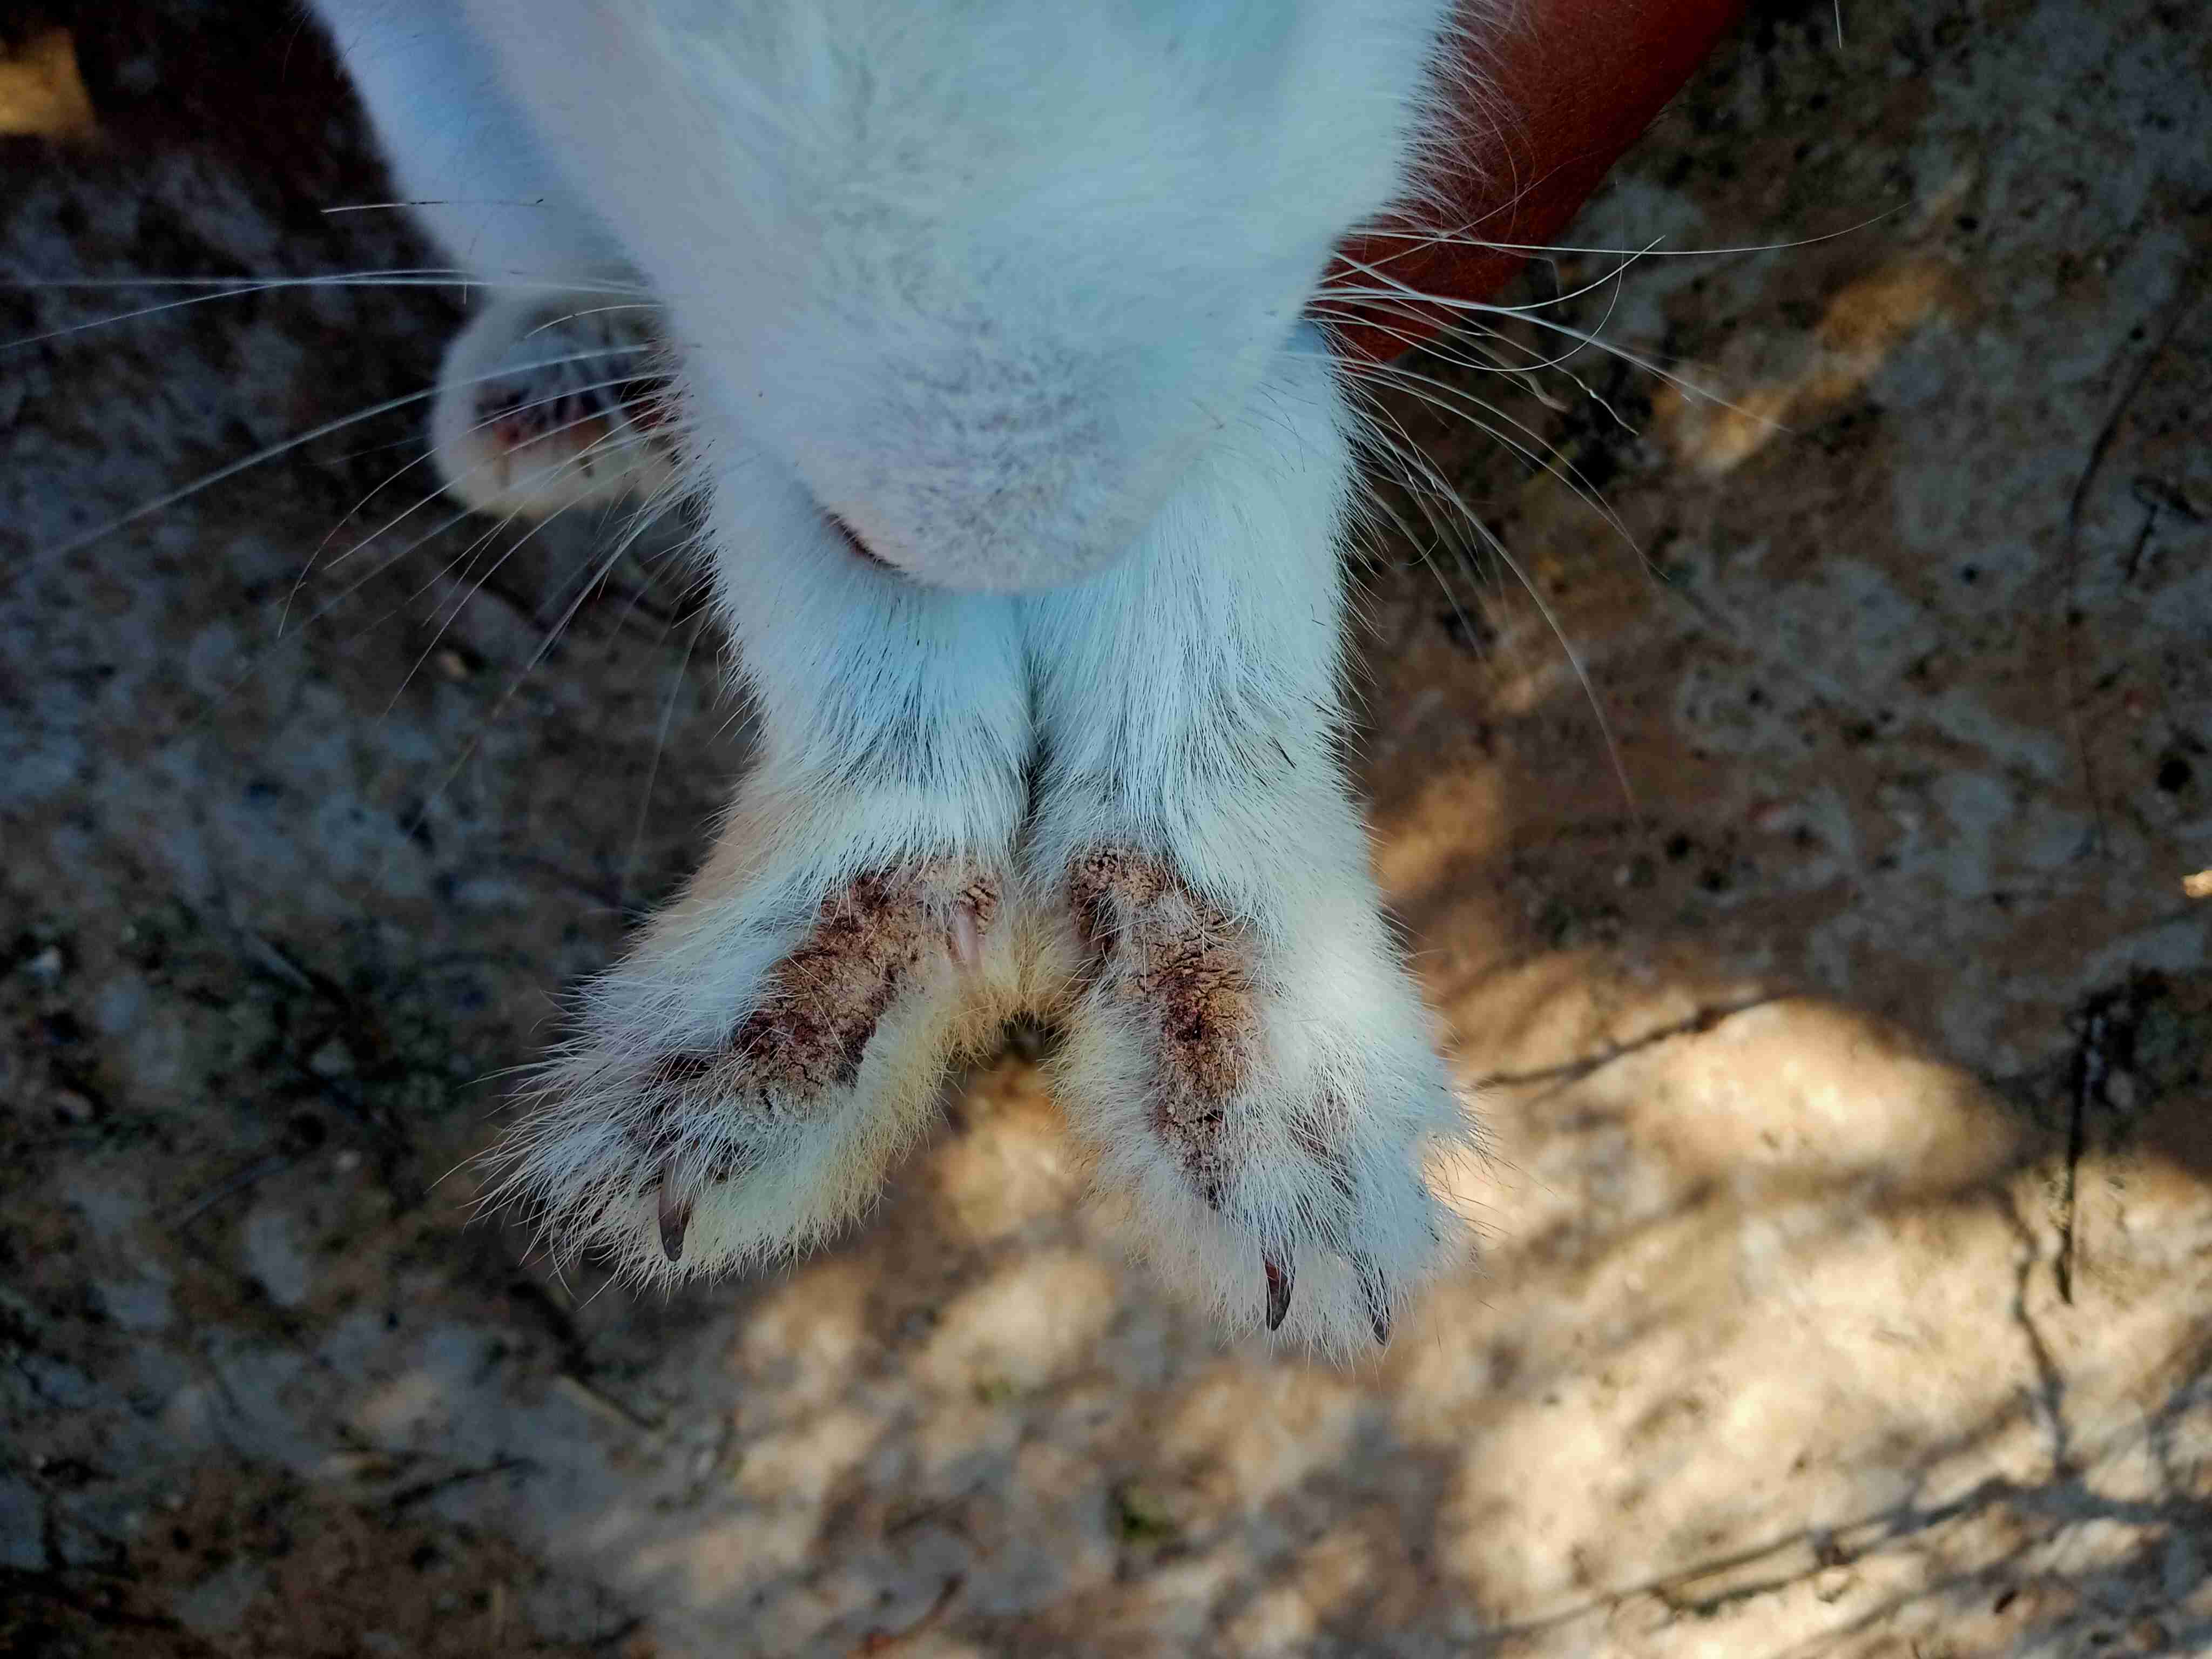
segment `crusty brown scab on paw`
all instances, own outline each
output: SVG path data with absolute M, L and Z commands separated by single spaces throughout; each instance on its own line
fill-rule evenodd
M 769 975 L 757 1005 L 716 1052 L 682 1051 L 662 1055 L 650 1068 L 647 1082 L 654 1091 L 680 1101 L 705 1088 L 788 1105 L 855 1084 L 868 1042 L 885 1012 L 933 951 L 963 955 L 954 935 L 963 931 L 978 941 L 999 914 L 1000 889 L 998 877 L 949 858 L 857 878 L 823 900 L 810 933 Z
M 1189 888 L 1168 862 L 1127 848 L 1097 848 L 1075 860 L 1069 875 L 1069 896 L 1101 989 L 1115 1002 L 1130 1006 L 1150 1029 L 1158 1070 L 1152 1109 L 1155 1127 L 1180 1153 L 1207 1202 L 1218 1205 L 1224 1159 L 1221 1144 L 1225 1107 L 1249 1082 L 1257 1035 L 1250 944 L 1245 929 Z
M 765 1116 L 806 1115 L 834 1089 L 855 1085 L 867 1048 L 883 1016 L 935 951 L 972 966 L 1000 905 L 1000 881 L 960 859 L 945 858 L 857 878 L 824 900 L 807 935 L 769 975 L 757 1005 L 717 1049 L 670 1052 L 653 1061 L 644 1074 L 647 1091 L 665 1109 L 631 1131 L 635 1146 L 659 1165 L 653 1203 L 660 1249 L 671 1264 L 682 1261 L 698 1188 L 740 1179 L 752 1165 L 742 1145 L 707 1170 L 685 1173 L 678 1152 L 681 1107 L 738 1103 Z
M 957 961 L 972 961 L 1000 907 L 999 878 L 963 868 L 957 860 L 940 858 L 906 870 L 864 874 L 823 902 L 811 933 L 769 975 L 759 1006 L 738 1027 L 729 1045 L 752 1085 L 786 1096 L 806 1096 L 855 1084 L 867 1044 L 882 1017 L 920 965 L 934 951 L 947 951 Z
M 979 875 L 966 884 L 961 890 L 957 902 L 968 914 L 979 929 L 988 930 L 996 920 L 1000 902 L 1000 884 L 996 878 Z
M 1157 902 L 1172 878 L 1164 861 L 1126 848 L 1100 848 L 1079 856 L 1069 867 L 1068 889 L 1079 933 L 1096 966 L 1118 943 L 1130 919 Z

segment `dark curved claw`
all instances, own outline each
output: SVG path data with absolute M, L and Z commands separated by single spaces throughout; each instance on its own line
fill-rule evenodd
M 1262 1261 L 1267 1288 L 1266 1304 L 1266 1328 L 1270 1333 L 1279 1328 L 1287 1315 L 1295 1285 L 1294 1272 L 1290 1265 L 1279 1263 L 1272 1256 L 1263 1253 Z
M 1365 1302 L 1372 1329 L 1378 1346 L 1387 1347 L 1391 1334 L 1391 1314 L 1387 1285 L 1379 1269 L 1370 1257 L 1355 1258 L 1352 1265 Z
M 693 1206 L 690 1197 L 678 1197 L 669 1172 L 664 1170 L 659 1185 L 657 1216 L 660 1245 L 670 1263 L 680 1262 Z

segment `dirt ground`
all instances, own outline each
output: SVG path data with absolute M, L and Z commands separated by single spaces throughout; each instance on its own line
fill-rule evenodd
M 0 1650 L 49 1655 L 1830 1655 L 1909 1659 L 2212 1650 L 2212 13 L 2173 0 L 1847 3 L 1758 10 L 1633 156 L 1573 237 L 1585 246 L 1774 251 L 1542 267 L 1523 298 L 1584 291 L 1554 314 L 1674 369 L 1720 402 L 1594 351 L 1524 384 L 1425 359 L 1455 417 L 1403 398 L 1398 416 L 1516 560 L 1589 673 L 1586 696 L 1542 611 L 1496 558 L 1381 538 L 1363 566 L 1376 860 L 1494 1146 L 1468 1182 L 1486 1246 L 1364 1371 L 1223 1346 L 1103 1243 L 1055 1114 L 1018 1053 L 948 1092 L 945 1127 L 851 1237 L 786 1273 L 654 1301 L 544 1269 L 516 1231 L 477 1216 L 471 1162 L 569 988 L 685 871 L 743 751 L 678 564 L 651 538 L 590 585 L 619 522 L 505 533 L 427 501 L 412 405 L 337 428 L 185 496 L 193 480 L 425 385 L 459 300 L 418 285 L 290 286 L 217 300 L 118 278 L 284 279 L 428 264 L 389 198 L 326 51 L 283 6 L 246 0 L 89 0 L 39 12 L 70 27 L 82 92 L 30 95 L 28 24 L 1 31 L 0 301 Z M 1533 470 L 1476 418 L 1559 460 Z

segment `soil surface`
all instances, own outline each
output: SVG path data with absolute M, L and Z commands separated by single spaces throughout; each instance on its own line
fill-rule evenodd
M 850 1237 L 785 1273 L 655 1301 L 547 1270 L 517 1232 L 477 1215 L 471 1162 L 571 989 L 687 870 L 744 753 L 670 531 L 623 549 L 619 516 L 520 534 L 429 500 L 414 403 L 462 309 L 447 288 L 310 278 L 437 264 L 397 213 L 324 44 L 276 0 L 102 0 L 0 26 L 0 1649 L 48 1655 L 1860 1655 L 1887 1658 L 2212 1651 L 2212 12 L 2166 0 L 1763 6 L 1651 133 L 1571 239 L 1593 250 L 1531 270 L 1498 352 L 1567 359 L 1526 378 L 1431 352 L 1389 407 L 1491 544 L 1436 495 L 1382 486 L 1398 520 L 1361 558 L 1377 863 L 1492 1139 L 1467 1183 L 1486 1248 L 1357 1372 L 1222 1345 L 1105 1245 L 1057 1115 L 1019 1053 L 949 1091 L 944 1127 Z M 1537 317 L 1596 333 L 1644 366 L 1542 332 Z

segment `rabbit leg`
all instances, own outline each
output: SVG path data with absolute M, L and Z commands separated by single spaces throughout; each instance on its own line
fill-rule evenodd
M 887 1164 L 928 1124 L 946 1061 L 965 1044 L 994 1035 L 1019 994 L 1022 951 L 1009 915 L 1013 848 L 1026 797 L 1030 715 L 1012 602 L 927 590 L 866 562 L 776 469 L 727 456 L 714 501 L 714 592 L 757 707 L 760 750 L 704 869 L 619 963 L 587 989 L 576 1035 L 542 1070 L 532 1104 L 500 1150 L 498 1193 L 530 1208 L 556 1256 L 592 1249 L 635 1278 L 659 1279 L 738 1267 L 817 1242 L 872 1198 Z
M 1141 1254 L 1235 1328 L 1262 1328 L 1334 1352 L 1372 1350 L 1422 1282 L 1464 1253 L 1466 1229 L 1438 1191 L 1437 1159 L 1471 1138 L 1472 1126 L 1433 1047 L 1429 1018 L 1380 915 L 1362 824 L 1338 760 L 1344 610 L 1338 542 L 1354 476 L 1343 407 L 1320 341 L 1304 329 L 1245 412 L 1229 421 L 1128 562 L 1079 587 L 1023 602 L 1044 760 L 1024 876 L 1075 975 L 1056 1083 Z

